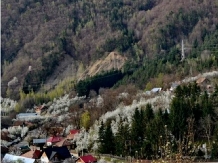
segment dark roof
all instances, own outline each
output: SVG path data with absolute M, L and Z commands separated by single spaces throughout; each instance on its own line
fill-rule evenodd
M 79 158 L 85 162 L 85 163 L 96 162 L 97 162 L 97 159 L 91 155 L 84 155 L 86 156 L 82 156 Z
M 20 149 L 23 150 L 32 150 L 28 147 L 30 146 L 21 146 Z
M 14 146 L 21 148 L 22 147 L 26 148 L 24 147 L 29 147 L 29 142 L 25 141 L 22 141 L 20 142 Z
M 67 147 L 66 146 L 58 147 L 54 147 L 56 146 L 53 147 L 49 147 L 45 149 L 45 152 L 49 160 L 52 158 L 50 157 L 54 157 L 52 155 L 55 151 L 62 159 L 71 158 L 71 155 Z

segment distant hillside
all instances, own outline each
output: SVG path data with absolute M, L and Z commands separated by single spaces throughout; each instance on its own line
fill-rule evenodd
M 69 76 L 77 78 L 93 65 L 93 63 L 113 51 L 117 51 L 122 56 L 127 59 L 129 63 L 137 65 L 142 68 L 149 59 L 165 57 L 167 61 L 174 61 L 180 58 L 181 40 L 184 39 L 185 45 L 193 49 L 197 49 L 195 56 L 199 56 L 204 49 L 199 49 L 202 45 L 206 46 L 205 40 L 212 36 L 217 37 L 213 34 L 218 30 L 218 5 L 217 1 L 211 0 L 204 1 L 204 0 L 189 1 L 177 0 L 139 0 L 134 1 L 126 0 L 94 1 L 84 0 L 80 1 L 76 0 L 50 1 L 52 0 L 24 0 L 20 1 L 6 0 L 1 1 L 2 11 L 2 44 L 1 48 L 2 60 L 1 59 L 2 72 L 1 76 L 2 94 L 4 97 L 8 86 L 8 82 L 17 76 L 18 82 L 14 86 L 13 91 L 17 92 L 21 87 L 27 94 L 30 89 L 37 91 L 42 83 L 52 83 L 54 80 L 59 81 Z M 145 86 L 147 78 L 141 81 L 135 78 L 133 72 L 133 77 L 119 83 L 124 83 L 128 81 L 136 82 L 140 86 Z M 207 49 L 213 52 L 212 45 L 217 45 L 217 42 L 212 42 Z M 90 75 L 98 73 L 96 68 L 86 73 Z M 137 76 L 142 76 L 142 71 L 138 70 Z M 153 77 L 159 73 L 154 72 Z M 186 54 L 191 54 L 191 52 L 186 51 Z

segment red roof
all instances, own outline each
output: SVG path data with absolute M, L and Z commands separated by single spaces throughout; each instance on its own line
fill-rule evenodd
M 39 150 L 31 150 L 21 155 L 22 156 L 27 158 L 31 158 L 38 159 L 41 157 L 42 152 Z
M 48 138 L 46 142 L 49 142 L 53 143 L 61 141 L 63 138 L 61 137 L 52 137 Z
M 81 156 L 80 159 L 84 161 L 86 163 L 97 162 L 97 159 L 91 155 L 84 155 L 86 156 Z
M 79 130 L 70 130 L 70 134 L 74 134 L 79 133 Z
M 40 158 L 41 152 L 40 150 L 35 150 L 33 154 L 33 158 L 37 159 Z

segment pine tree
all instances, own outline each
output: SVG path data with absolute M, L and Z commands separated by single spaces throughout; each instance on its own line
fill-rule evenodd
M 201 100 L 201 104 L 203 115 L 203 117 L 205 117 L 209 115 L 213 115 L 214 114 L 213 105 L 212 107 L 212 102 L 209 97 L 207 92 L 203 92 L 205 93 L 201 96 L 202 102 Z
M 143 122 L 144 122 L 145 113 L 144 112 L 141 108 L 140 112 L 138 108 L 136 108 L 135 112 L 132 119 L 131 132 L 131 139 L 133 147 L 133 151 L 139 151 L 142 145 L 142 142 L 144 138 L 144 133 L 145 127 Z
M 99 133 L 98 131 L 99 137 L 98 142 L 100 143 L 99 147 L 99 151 L 100 153 L 104 153 L 105 149 L 105 145 L 104 141 L 105 137 L 105 128 L 102 120 L 101 125 L 99 129 Z
M 154 114 L 153 109 L 151 105 L 152 104 L 148 104 L 146 105 L 145 114 L 145 119 L 147 122 L 147 123 L 154 118 Z
M 130 140 L 129 127 L 127 124 L 125 126 L 121 121 L 119 126 L 118 131 L 115 137 L 116 147 L 116 155 L 127 155 L 127 154 L 129 151 L 130 146 L 129 141 Z M 125 150 L 122 148 L 125 147 Z
M 187 125 L 186 121 L 189 115 L 188 116 L 188 111 L 187 104 L 185 104 L 185 102 L 184 98 L 175 97 L 172 101 L 171 103 L 170 116 L 171 129 L 173 133 L 176 137 L 177 139 L 181 139 L 184 132 L 185 132 L 186 126 Z
M 107 125 L 105 127 L 102 121 L 101 124 L 101 125 L 99 129 L 99 140 L 100 144 L 99 148 L 99 152 L 105 154 L 114 154 L 115 152 L 115 138 L 112 132 L 111 125 L 109 122 L 105 124 Z
M 112 124 L 108 123 L 107 124 L 104 137 L 105 149 L 105 153 L 110 154 L 114 154 L 115 152 L 115 140 L 114 136 L 112 132 L 111 125 Z

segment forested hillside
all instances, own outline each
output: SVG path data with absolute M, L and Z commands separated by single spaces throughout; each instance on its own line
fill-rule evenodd
M 18 93 L 20 89 L 27 93 L 31 91 L 38 91 L 42 85 L 48 83 L 53 80 L 62 80 L 66 77 L 73 77 L 74 79 L 89 66 L 93 64 L 96 60 L 109 54 L 108 52 L 117 51 L 128 59 L 127 63 L 123 70 L 123 75 L 122 80 L 116 81 L 117 85 L 122 85 L 130 82 L 141 88 L 151 87 L 159 84 L 152 82 L 151 78 L 159 77 L 173 74 L 176 79 L 178 78 L 217 68 L 218 22 L 218 6 L 217 1 L 211 0 L 193 0 L 189 1 L 177 0 L 112 0 L 108 1 L 104 0 L 98 1 L 80 0 L 61 0 L 56 1 L 48 0 L 4 0 L 1 2 L 2 12 L 2 26 L 1 31 L 2 43 L 1 50 L 2 58 L 1 62 L 2 70 L 1 76 L 2 80 L 2 95 L 4 96 Z M 184 62 L 180 62 L 181 58 L 181 43 L 184 39 L 186 59 Z M 17 81 L 12 90 L 8 86 L 8 82 L 16 77 Z M 163 86 L 163 81 L 158 85 Z

